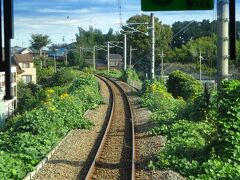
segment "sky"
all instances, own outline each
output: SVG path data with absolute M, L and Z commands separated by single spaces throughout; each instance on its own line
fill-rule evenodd
M 12 46 L 19 46 L 28 47 L 32 34 L 40 34 L 49 35 L 52 42 L 56 44 L 63 43 L 70 43 L 75 41 L 75 36 L 78 31 L 78 27 L 83 27 L 86 31 L 90 26 L 102 30 L 103 33 L 107 33 L 110 27 L 117 31 L 121 30 L 119 24 L 120 20 L 118 4 L 118 0 L 23 0 L 14 0 L 14 38 L 12 41 Z M 158 17 L 163 23 L 171 25 L 176 21 L 194 20 L 199 21 L 206 19 L 212 20 L 216 19 L 216 9 L 209 11 L 180 11 L 154 12 L 154 15 Z M 146 14 L 150 15 L 150 12 L 145 12 L 141 11 L 141 0 L 121 0 L 121 6 L 122 22 L 124 22 L 131 17 L 137 14 Z M 240 20 L 239 14 L 240 8 L 240 2 L 237 0 L 237 20 Z

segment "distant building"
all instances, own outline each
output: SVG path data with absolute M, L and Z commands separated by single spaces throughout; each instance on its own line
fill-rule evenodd
M 24 48 L 17 46 L 13 46 L 15 47 L 12 47 L 11 51 L 12 55 L 17 54 L 30 54 L 33 52 L 28 48 Z
M 24 83 L 28 83 L 33 82 L 31 83 L 36 83 L 36 68 L 34 66 L 33 56 L 30 54 L 15 54 L 13 57 L 13 58 L 17 65 L 20 70 L 18 70 L 18 79 L 22 79 Z
M 30 53 L 33 57 L 37 57 L 40 56 L 40 51 L 36 49 L 32 48 L 28 49 L 32 52 Z M 41 51 L 42 56 L 46 57 L 48 53 L 48 50 L 45 48 L 44 47 Z
M 123 60 L 123 59 L 121 55 L 119 54 L 110 54 L 109 57 L 109 62 L 110 60 L 109 64 L 111 69 L 122 69 L 123 67 L 123 63 L 124 65 Z M 107 56 L 106 58 L 106 64 L 107 62 Z
M 19 54 L 31 54 L 33 52 L 28 48 L 23 48 L 22 50 L 17 53 Z
M 65 48 L 58 48 L 60 49 L 56 49 L 55 51 L 49 51 L 48 53 L 48 57 L 54 57 L 55 55 L 56 60 L 62 60 L 63 61 L 64 60 L 67 53 L 67 49 Z
M 12 115 L 17 105 L 17 68 L 16 66 L 12 66 L 11 70 L 12 72 L 12 79 L 11 90 L 13 95 L 13 99 L 9 100 L 4 100 L 5 92 L 5 72 L 0 72 L 0 128 L 5 122 L 6 118 Z

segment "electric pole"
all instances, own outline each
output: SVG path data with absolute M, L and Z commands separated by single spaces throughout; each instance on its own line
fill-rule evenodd
M 56 64 L 56 57 L 55 56 L 56 52 L 54 50 L 54 67 L 55 73 L 57 71 Z
M 110 65 L 110 54 L 109 50 L 110 52 L 109 40 L 107 43 L 107 69 L 109 73 Z
M 200 50 L 199 60 L 200 62 L 199 61 L 200 65 L 199 74 L 199 79 L 201 82 L 202 78 L 202 71 L 201 67 L 202 63 L 202 58 L 203 58 Z
M 93 69 L 96 70 L 96 60 L 95 55 L 96 47 L 94 45 L 93 50 Z
M 154 26 L 155 27 L 154 15 L 155 14 L 151 13 L 151 29 L 150 27 L 151 31 L 151 38 L 152 36 L 151 45 L 152 54 L 151 61 L 151 79 L 155 79 L 155 30 Z
M 66 48 L 65 61 L 66 67 L 68 64 L 68 50 Z
M 163 59 L 165 56 L 163 53 L 163 48 L 160 56 L 161 58 L 161 77 L 162 79 L 164 74 L 163 71 L 164 71 L 163 68 Z
M 82 47 L 79 47 L 79 66 L 81 62 L 82 52 Z
M 228 78 L 228 69 L 229 49 L 229 12 L 228 14 L 229 6 L 229 1 L 227 0 L 218 0 L 217 3 L 217 12 L 218 22 L 217 33 L 218 37 L 217 56 L 217 89 L 220 90 L 221 88 L 221 84 L 222 80 L 227 80 Z
M 129 69 L 131 69 L 132 57 L 132 52 L 133 48 L 132 50 L 132 45 L 130 45 L 130 56 L 129 65 Z
M 124 35 L 124 70 L 128 69 L 127 68 L 127 37 L 125 33 Z
M 132 60 L 132 51 L 136 50 L 138 49 L 134 49 L 133 50 L 132 45 L 130 45 L 130 58 L 129 67 L 131 70 L 132 66 L 131 68 Z

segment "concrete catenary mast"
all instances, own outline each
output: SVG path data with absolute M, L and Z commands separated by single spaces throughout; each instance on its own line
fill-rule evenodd
M 229 50 L 229 1 L 227 0 L 218 0 L 217 3 L 217 19 L 218 17 L 217 26 L 218 43 L 217 50 L 217 87 L 219 91 L 221 88 L 221 84 L 222 80 L 227 80 L 228 78 L 228 70 Z

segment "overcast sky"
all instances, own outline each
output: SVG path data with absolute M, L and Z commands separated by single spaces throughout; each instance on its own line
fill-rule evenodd
M 14 24 L 15 28 L 14 33 L 15 37 L 11 44 L 25 47 L 28 46 L 31 35 L 37 33 L 49 35 L 53 43 L 62 43 L 64 38 L 65 43 L 69 43 L 75 40 L 75 35 L 78 31 L 78 27 L 81 27 L 87 30 L 89 26 L 93 26 L 95 28 L 101 29 L 103 33 L 106 33 L 111 26 L 117 32 L 119 29 L 119 21 L 118 0 L 23 0 L 14 0 Z M 209 11 L 197 11 L 161 12 L 153 12 L 163 23 L 170 25 L 176 21 L 193 20 L 200 21 L 203 19 L 215 20 L 216 16 L 216 10 Z M 141 12 L 141 0 L 121 0 L 122 15 L 123 23 L 130 17 L 134 15 L 143 13 L 146 14 L 150 14 L 150 12 Z M 237 19 L 239 19 L 240 2 L 237 0 Z

